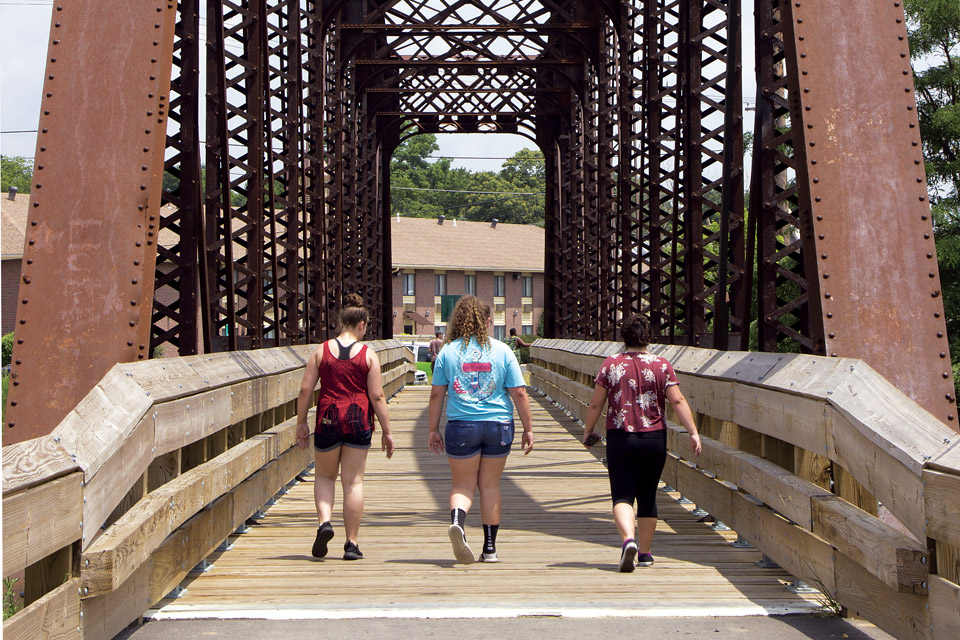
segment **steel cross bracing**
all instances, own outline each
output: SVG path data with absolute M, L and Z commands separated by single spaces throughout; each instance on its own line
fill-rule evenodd
M 625 313 L 648 312 L 661 343 L 861 357 L 945 420 L 956 418 L 920 151 L 902 7 L 892 1 L 858 23 L 842 12 L 842 0 L 815 3 L 755 0 L 755 16 L 741 16 L 740 0 L 203 0 L 133 4 L 117 0 L 77 0 L 54 11 L 37 165 L 27 238 L 6 438 L 29 437 L 22 415 L 51 427 L 118 361 L 148 358 L 156 346 L 182 354 L 314 342 L 331 335 L 345 293 L 363 294 L 373 313 L 369 336 L 389 337 L 391 330 L 390 156 L 403 140 L 418 133 L 487 132 L 525 135 L 543 151 L 545 163 L 545 327 L 547 336 L 613 340 Z M 750 180 L 743 179 L 743 76 L 756 72 L 756 111 Z M 48 358 L 44 322 L 56 321 L 86 359 L 64 372 L 61 358 Z M 137 65 L 108 62 L 83 43 L 102 37 L 107 22 Z M 68 310 L 36 283 L 75 282 L 79 272 L 95 296 L 73 299 Z M 754 20 L 756 69 L 741 68 L 741 21 Z M 61 376 L 55 402 L 22 394 L 22 384 Z M 85 167 L 120 163 L 109 191 L 81 175 Z M 880 347 L 892 338 L 913 347 L 911 374 L 902 373 L 895 350 Z M 83 101 L 88 79 L 115 76 L 120 84 L 97 84 L 104 100 Z M 859 74 L 831 58 L 862 59 L 883 73 Z M 889 275 L 877 256 L 892 256 L 917 268 Z M 134 110 L 112 128 L 103 103 Z M 90 132 L 84 161 L 75 160 L 76 131 Z M 116 317 L 102 316 L 103 298 L 119 294 Z M 875 208 L 870 204 L 874 174 L 885 179 Z M 78 216 L 69 202 L 98 202 Z M 873 301 L 895 300 L 898 314 Z

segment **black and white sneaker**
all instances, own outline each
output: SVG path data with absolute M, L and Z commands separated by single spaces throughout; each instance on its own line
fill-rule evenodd
M 619 563 L 619 568 L 620 572 L 633 572 L 635 568 L 635 557 L 636 559 L 638 549 L 636 543 L 633 539 L 629 539 L 623 544 L 621 556 Z
M 322 524 L 318 529 L 316 538 L 312 548 L 312 555 L 317 558 L 322 558 L 326 556 L 328 551 L 328 543 L 334 536 L 333 526 L 328 520 Z
M 498 558 L 496 552 L 487 552 L 483 551 L 479 559 L 482 562 L 490 563 L 494 563 L 498 562 Z
M 343 560 L 358 560 L 363 558 L 363 554 L 360 550 L 357 544 L 349 541 L 344 544 L 344 551 Z
M 644 554 L 640 554 L 637 559 L 637 566 L 642 567 L 646 567 L 654 565 L 654 557 L 649 552 Z
M 463 564 L 469 564 L 474 563 L 475 559 L 465 539 L 465 533 L 462 527 L 457 524 L 451 524 L 448 530 L 448 535 L 452 544 L 457 561 Z

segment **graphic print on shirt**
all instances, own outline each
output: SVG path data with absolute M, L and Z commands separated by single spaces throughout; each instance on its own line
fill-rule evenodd
M 482 402 L 491 396 L 496 391 L 496 381 L 493 374 L 493 368 L 491 362 L 483 361 L 483 351 L 476 347 L 469 347 L 460 359 L 455 370 L 453 385 L 454 392 L 465 402 L 476 403 Z

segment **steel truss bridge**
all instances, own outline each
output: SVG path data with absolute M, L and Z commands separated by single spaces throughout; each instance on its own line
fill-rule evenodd
M 345 292 L 358 291 L 373 305 L 372 337 L 383 339 L 401 387 L 406 365 L 391 336 L 390 157 L 401 141 L 421 133 L 512 133 L 527 137 L 543 151 L 546 165 L 546 335 L 537 364 L 542 384 L 564 393 L 571 412 L 602 341 L 615 340 L 618 318 L 635 310 L 649 313 L 662 345 L 692 359 L 688 374 L 730 385 L 706 385 L 696 410 L 718 421 L 717 441 L 810 479 L 817 464 L 785 447 L 806 449 L 853 475 L 869 497 L 852 501 L 862 509 L 879 497 L 916 541 L 936 541 L 934 555 L 883 532 L 895 558 L 922 557 L 927 577 L 943 581 L 929 595 L 939 618 L 909 627 L 918 634 L 948 637 L 960 626 L 955 562 L 958 466 L 953 435 L 957 418 L 902 2 L 755 0 L 753 16 L 742 16 L 740 0 L 354 0 L 187 0 L 183 1 L 59 0 L 53 8 L 4 436 L 4 540 L 7 549 L 7 502 L 44 490 L 64 501 L 64 477 L 83 494 L 81 530 L 55 535 L 40 561 L 28 554 L 9 563 L 48 575 L 84 558 L 100 524 L 127 523 L 155 490 L 270 431 L 260 489 L 244 495 L 244 506 L 272 493 L 299 463 L 288 451 L 289 388 L 304 346 L 329 337 Z M 804 396 L 814 366 L 855 359 L 875 373 L 860 394 L 894 393 L 898 409 L 886 406 L 881 394 L 863 415 L 826 397 L 854 387 L 824 383 Z M 941 493 L 899 495 L 876 477 L 882 465 L 856 466 L 857 444 L 910 470 L 910 487 L 936 473 Z M 90 608 L 139 574 L 137 563 L 115 572 L 108 583 L 68 570 Z M 869 559 L 859 566 L 896 592 L 928 598 L 928 584 Z M 798 359 L 795 384 L 741 374 L 753 357 L 777 372 L 776 358 Z M 756 95 L 752 148 L 744 149 L 743 74 L 755 73 Z M 829 405 L 857 426 L 853 430 L 813 425 L 817 439 L 804 436 L 809 415 Z M 777 415 L 777 427 L 764 426 L 731 399 L 745 385 L 759 390 L 752 407 Z M 203 395 L 203 418 L 163 423 L 161 405 L 183 418 L 193 395 Z M 149 356 L 160 345 L 174 345 L 181 356 L 165 364 Z M 113 463 L 122 467 L 116 487 L 92 481 Z M 722 422 L 761 434 L 727 442 Z M 239 488 L 227 485 L 199 506 L 206 510 Z M 832 536 L 809 526 L 838 551 L 846 534 Z M 142 562 L 160 549 L 163 537 L 145 543 Z M 753 20 L 754 41 L 742 43 L 743 20 Z M 699 371 L 706 362 L 732 362 L 730 370 Z M 770 399 L 799 393 L 803 400 L 780 405 Z M 922 416 L 888 429 L 892 416 Z M 160 396 L 127 405 L 145 389 Z M 744 50 L 753 52 L 755 68 L 743 68 Z M 912 499 L 927 510 L 899 509 Z

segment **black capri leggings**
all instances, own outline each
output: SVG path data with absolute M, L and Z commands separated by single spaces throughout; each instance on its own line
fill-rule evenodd
M 614 505 L 620 503 L 637 504 L 637 517 L 657 517 L 656 494 L 658 483 L 666 460 L 666 429 L 646 432 L 628 432 L 619 429 L 608 431 L 606 437 L 607 441 L 606 450 L 612 500 Z

